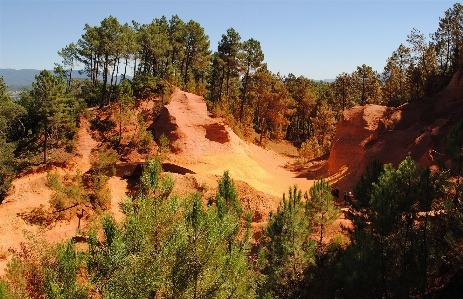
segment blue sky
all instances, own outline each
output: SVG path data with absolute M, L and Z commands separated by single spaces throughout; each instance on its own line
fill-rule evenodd
M 218 42 L 229 27 L 233 27 L 240 35 L 243 41 L 252 37 L 260 41 L 269 69 L 284 75 L 291 73 L 318 80 L 333 79 L 342 72 L 350 73 L 364 63 L 379 72 L 383 70 L 386 60 L 401 43 L 406 44 L 407 36 L 415 27 L 427 36 L 437 30 L 439 19 L 456 1 L 396 1 L 392 0 L 386 1 L 365 0 L 361 1 L 316 1 L 308 0 L 290 1 L 284 0 L 272 1 L 262 0 L 234 1 L 198 1 L 118 0 L 104 1 L 100 0 L 88 1 L 56 0 L 52 1 L 34 0 L 0 0 L 0 68 L 27 69 L 52 69 L 55 62 L 61 61 L 57 51 L 80 38 L 86 23 L 96 27 L 108 15 L 116 16 L 120 23 L 129 23 L 133 20 L 143 24 L 165 15 L 168 19 L 176 13 L 185 23 L 191 19 L 201 24 L 210 39 L 212 50 L 216 51 Z

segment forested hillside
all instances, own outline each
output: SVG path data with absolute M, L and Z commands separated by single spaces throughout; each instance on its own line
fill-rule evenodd
M 51 194 L 47 205 L 22 214 L 23 219 L 46 230 L 58 222 L 78 217 L 78 227 L 73 239 L 50 244 L 38 234 L 29 233 L 19 249 L 0 248 L 0 260 L 10 258 L 5 277 L 0 277 L 0 298 L 408 298 L 455 298 L 461 296 L 463 265 L 463 221 L 462 194 L 463 120 L 453 124 L 441 143 L 432 167 L 422 167 L 409 156 L 396 166 L 372 158 L 353 190 L 353 196 L 337 197 L 333 179 L 316 177 L 306 192 L 293 185 L 283 196 L 277 208 L 264 217 L 251 210 L 253 197 L 240 198 L 237 185 L 228 170 L 216 177 L 216 189 L 188 177 L 196 192 L 179 192 L 178 184 L 186 184 L 176 175 L 195 174 L 184 167 L 174 175 L 163 172 L 163 167 L 178 167 L 170 162 L 180 160 L 182 151 L 200 148 L 188 163 L 193 170 L 199 163 L 208 175 L 214 174 L 209 165 L 214 159 L 200 160 L 203 152 L 224 148 L 241 154 L 232 164 L 250 155 L 245 141 L 264 147 L 270 143 L 284 140 L 298 147 L 299 154 L 292 166 L 303 167 L 326 159 L 335 141 L 336 127 L 344 112 L 358 105 L 376 104 L 392 107 L 428 100 L 444 90 L 463 65 L 463 6 L 457 3 L 445 12 L 429 41 L 418 29 L 412 29 L 404 44 L 399 45 L 387 60 L 383 71 L 379 72 L 364 64 L 351 72 L 340 73 L 333 82 L 318 82 L 289 74 L 272 74 L 264 60 L 264 50 L 255 38 L 244 41 L 233 28 L 227 29 L 213 52 L 205 28 L 193 20 L 187 22 L 176 16 L 155 18 L 150 24 L 122 24 L 113 16 L 106 17 L 98 26 L 85 25 L 83 35 L 58 52 L 62 59 L 52 72 L 43 69 L 15 101 L 11 100 L 0 76 L 0 203 L 11 191 L 11 185 L 17 176 L 46 171 L 46 186 Z M 127 196 L 120 205 L 121 216 L 117 219 L 112 213 L 110 178 L 116 173 L 115 165 L 135 161 L 135 170 L 143 164 L 141 175 L 132 170 L 119 176 L 127 178 Z M 269 173 L 253 164 L 248 177 L 262 188 Z M 191 120 L 195 102 L 180 90 L 198 94 L 197 104 L 207 105 L 201 120 Z M 99 145 L 85 151 L 85 173 L 73 164 L 86 141 Z M 200 133 L 208 140 L 205 146 L 186 138 Z M 87 79 L 78 79 L 73 74 L 76 69 L 82 69 Z M 344 222 L 339 235 L 334 225 L 341 217 Z M 84 125 L 90 129 L 84 139 L 79 139 Z M 463 99 L 459 96 L 447 100 L 458 104 Z M 210 122 L 208 113 L 221 122 Z M 175 99 L 177 111 L 168 103 Z M 438 111 L 435 118 L 447 116 Z M 425 126 L 417 131 L 431 130 Z

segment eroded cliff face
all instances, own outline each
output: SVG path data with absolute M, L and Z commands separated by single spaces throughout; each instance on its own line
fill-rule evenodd
M 383 106 L 373 105 L 367 105 L 365 106 L 356 106 L 348 110 L 344 111 L 341 120 L 337 126 L 336 135 L 333 144 L 328 162 L 328 169 L 330 173 L 334 173 L 343 167 L 349 168 L 349 173 L 354 174 L 358 171 L 362 171 L 367 156 L 366 149 L 366 145 L 372 140 L 378 137 L 384 130 L 384 124 L 382 120 L 391 108 Z
M 367 164 L 374 158 L 378 159 L 383 163 L 392 163 L 395 167 L 409 155 L 422 166 L 433 166 L 436 152 L 440 152 L 442 139 L 447 135 L 451 128 L 463 118 L 463 67 L 460 71 L 455 74 L 445 90 L 431 98 L 423 98 L 415 102 L 405 104 L 397 108 L 374 105 L 356 106 L 344 112 L 341 120 L 338 125 L 330 156 L 327 163 L 329 174 L 337 173 L 342 167 L 346 170 L 345 177 L 349 177 L 349 183 L 345 183 L 345 188 L 352 188 L 352 184 L 359 178 Z M 341 179 L 338 185 L 343 183 Z

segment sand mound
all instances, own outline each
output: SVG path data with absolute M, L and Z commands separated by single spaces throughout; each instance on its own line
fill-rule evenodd
M 169 138 L 173 154 L 168 158 L 171 163 L 188 169 L 199 175 L 210 175 L 221 176 L 225 170 L 230 171 L 231 176 L 236 180 L 243 181 L 259 191 L 279 197 L 292 185 L 297 184 L 302 190 L 306 191 L 310 188 L 312 181 L 298 177 L 298 174 L 284 169 L 285 165 L 291 161 L 290 157 L 282 156 L 253 144 L 249 144 L 243 141 L 225 124 L 218 119 L 211 118 L 208 113 L 205 101 L 202 97 L 176 89 L 171 98 L 169 104 L 165 106 L 160 115 L 153 124 L 153 128 L 157 141 L 163 133 Z
M 153 128 L 157 141 L 163 133 L 170 139 L 172 151 L 177 154 L 183 154 L 194 161 L 198 158 L 206 154 L 217 153 L 240 153 L 246 150 L 246 144 L 238 138 L 234 132 L 224 124 L 216 120 L 209 117 L 205 101 L 202 97 L 176 89 L 171 98 L 170 102 L 161 111 L 161 113 L 154 123 Z

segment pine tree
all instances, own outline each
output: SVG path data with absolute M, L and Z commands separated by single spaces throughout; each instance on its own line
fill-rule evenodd
M 290 298 L 299 291 L 300 285 L 304 278 L 304 272 L 307 267 L 315 264 L 315 253 L 316 243 L 309 238 L 312 231 L 312 227 L 309 221 L 309 215 L 308 206 L 304 204 L 302 197 L 302 192 L 296 186 L 288 189 L 289 200 L 284 194 L 276 213 L 270 213 L 268 224 L 263 231 L 260 243 L 261 248 L 259 253 L 260 255 L 259 259 L 261 278 L 259 288 L 259 295 L 262 299 L 271 296 L 277 298 Z M 306 201 L 308 197 L 306 193 L 304 197 Z
M 354 98 L 357 103 L 363 106 L 363 105 L 375 103 L 377 104 L 382 102 L 381 100 L 379 76 L 376 71 L 373 71 L 371 67 L 364 64 L 361 66 L 357 67 L 357 70 L 353 72 L 351 78 L 352 78 L 354 94 Z
M 240 106 L 239 115 L 238 119 L 241 123 L 243 121 L 243 117 L 244 109 L 248 102 L 247 95 L 249 80 L 249 76 L 260 67 L 262 62 L 264 59 L 264 55 L 261 49 L 260 42 L 251 38 L 242 44 L 242 55 L 240 55 L 241 62 L 242 66 L 241 67 L 244 73 L 242 80 L 242 90 Z
M 119 147 L 122 142 L 122 128 L 124 124 L 129 124 L 132 117 L 131 111 L 135 104 L 135 100 L 133 94 L 133 90 L 130 81 L 126 79 L 123 79 L 117 88 L 117 103 L 119 107 L 119 110 L 117 114 L 117 118 L 119 125 Z
M 215 205 L 210 205 L 205 208 L 200 197 L 197 193 L 185 199 L 183 206 L 183 218 L 180 224 L 181 240 L 175 255 L 176 259 L 173 269 L 173 298 L 224 298 L 229 297 L 238 298 L 254 298 L 254 277 L 248 264 L 250 227 L 251 215 L 247 213 L 246 220 L 242 219 L 242 210 L 233 181 L 226 170 L 219 182 L 219 187 L 216 197 Z
M 65 94 L 66 84 L 61 76 L 57 77 L 52 75 L 49 71 L 43 70 L 36 77 L 36 82 L 32 82 L 32 89 L 29 94 L 25 94 L 20 102 L 28 111 L 28 116 L 35 118 L 30 125 L 34 126 L 36 121 L 43 135 L 43 163 L 47 163 L 47 152 L 49 137 L 52 132 L 58 132 L 59 129 L 63 130 L 56 135 L 62 136 L 66 133 L 75 133 L 75 121 L 70 109 L 69 105 L 73 101 Z
M 318 231 L 317 249 L 316 251 L 319 264 L 325 252 L 326 246 L 324 242 L 329 243 L 324 240 L 324 233 L 327 225 L 331 224 L 332 222 L 340 217 L 341 213 L 340 209 L 334 205 L 333 197 L 331 194 L 331 189 L 328 183 L 323 179 L 315 182 L 309 191 L 309 197 L 307 201 L 307 208 L 312 225 L 316 231 Z
M 0 77 L 0 203 L 9 190 L 12 181 L 15 175 L 15 168 L 14 151 L 15 147 L 12 142 L 17 140 L 24 133 L 25 129 L 20 119 L 26 114 L 26 110 L 21 106 L 13 102 L 6 91 L 7 87 L 3 80 L 3 77 Z
M 450 157 L 452 163 L 451 168 L 451 174 L 456 177 L 455 188 L 455 196 L 453 201 L 455 205 L 459 205 L 462 192 L 461 179 L 462 174 L 463 170 L 463 121 L 460 121 L 449 133 L 445 139 L 443 143 L 443 147 L 444 153 Z
M 270 72 L 265 64 L 251 77 L 251 83 L 249 87 L 250 96 L 254 107 L 254 119 L 255 125 L 260 131 L 260 141 L 261 145 L 264 138 L 269 131 L 278 138 L 283 136 L 284 129 L 289 123 L 288 121 L 287 110 L 292 104 L 292 100 L 287 91 L 282 81 L 281 77 Z

